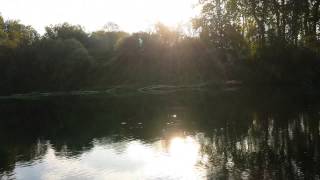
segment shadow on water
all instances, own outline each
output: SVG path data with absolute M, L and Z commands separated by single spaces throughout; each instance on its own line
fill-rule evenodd
M 105 97 L 101 96 L 80 97 L 68 96 L 50 97 L 33 100 L 3 100 L 0 104 L 0 177 L 8 178 L 13 177 L 23 177 L 17 169 L 25 166 L 31 167 L 40 162 L 53 149 L 56 156 L 68 159 L 78 159 L 95 148 L 97 142 L 108 145 L 112 144 L 137 140 L 149 145 L 178 136 L 190 136 L 195 138 L 199 144 L 199 151 L 196 165 L 205 169 L 205 175 L 202 179 L 320 179 L 320 123 L 320 108 L 318 98 L 291 91 L 277 91 L 273 90 L 256 93 L 247 90 L 216 93 L 200 92 L 184 92 L 162 95 L 134 95 L 126 97 Z M 117 147 L 120 153 L 122 146 Z

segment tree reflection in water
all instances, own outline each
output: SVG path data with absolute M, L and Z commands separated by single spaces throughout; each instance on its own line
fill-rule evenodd
M 252 93 L 228 93 L 216 95 L 200 93 L 202 94 L 174 94 L 162 96 L 135 96 L 118 98 L 102 97 L 63 98 L 16 101 L 6 101 L 1 103 L 0 112 L 1 119 L 0 134 L 0 178 L 7 178 L 11 177 L 39 179 L 48 178 L 64 178 L 81 177 L 121 179 L 131 177 L 136 177 L 154 179 L 158 178 L 177 179 L 307 179 L 320 179 L 320 148 L 319 142 L 320 130 L 318 104 L 315 98 L 294 98 L 288 94 L 257 96 L 252 96 Z

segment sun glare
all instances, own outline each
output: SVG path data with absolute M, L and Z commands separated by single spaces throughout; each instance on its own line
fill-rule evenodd
M 185 166 L 187 165 L 189 166 L 193 166 L 197 163 L 199 150 L 199 146 L 193 138 L 189 137 L 184 138 L 178 137 L 176 137 L 171 140 L 169 148 L 169 153 L 173 160 L 173 163 L 178 163 L 180 167 L 181 166 Z
M 94 31 L 103 27 L 108 22 L 113 22 L 118 24 L 122 30 L 130 32 L 143 31 L 147 30 L 157 22 L 161 22 L 169 26 L 174 26 L 188 22 L 197 13 L 193 6 L 199 0 L 67 0 L 56 0 L 54 4 L 48 0 L 31 0 L 25 1 L 15 0 L 11 0 L 1 4 L 0 11 L 5 18 L 18 19 L 23 23 L 31 25 L 41 32 L 43 32 L 45 26 L 52 24 L 56 24 L 64 22 L 68 22 L 74 24 L 79 24 L 85 27 L 89 31 Z
M 192 137 L 186 136 L 188 137 L 173 137 L 167 140 L 159 141 L 152 146 L 147 146 L 140 142 L 132 142 L 128 147 L 126 153 L 130 158 L 136 162 L 142 163 L 144 167 L 142 171 L 146 173 L 142 176 L 149 177 L 159 177 L 163 176 L 174 177 L 178 179 L 202 179 L 204 173 L 205 175 L 205 169 L 197 166 L 200 157 L 199 155 L 200 147 L 199 143 Z

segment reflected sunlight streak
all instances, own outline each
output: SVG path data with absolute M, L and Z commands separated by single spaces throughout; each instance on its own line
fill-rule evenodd
M 184 138 L 178 137 L 174 137 L 176 138 L 171 139 L 169 149 L 169 154 L 172 159 L 172 163 L 176 164 L 178 167 L 185 168 L 194 168 L 192 167 L 196 165 L 198 159 L 199 151 L 199 146 L 193 138 L 189 137 Z

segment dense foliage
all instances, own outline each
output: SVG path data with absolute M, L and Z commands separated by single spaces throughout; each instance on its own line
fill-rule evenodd
M 198 31 L 202 40 L 212 47 L 217 49 L 226 63 L 237 64 L 243 65 L 234 65 L 233 70 L 229 71 L 235 73 L 231 78 L 239 78 L 247 81 L 251 83 L 268 84 L 286 84 L 308 86 L 313 87 L 319 83 L 318 79 L 320 71 L 319 61 L 320 45 L 320 0 L 200 0 L 200 5 L 202 9 L 200 16 L 193 21 L 195 27 Z
M 88 89 L 101 89 L 112 86 L 119 85 L 162 84 L 184 84 L 212 83 L 219 84 L 232 80 L 240 81 L 248 86 L 275 85 L 286 85 L 316 89 L 320 84 L 320 18 L 319 1 L 315 0 L 211 0 L 200 0 L 199 5 L 202 9 L 200 15 L 192 20 L 196 36 L 189 36 L 158 23 L 151 32 L 142 32 L 130 34 L 119 30 L 116 24 L 110 23 L 103 29 L 89 34 L 80 26 L 65 23 L 47 27 L 44 35 L 40 36 L 32 27 L 24 25 L 14 20 L 4 20 L 0 15 L 0 93 L 5 94 L 46 91 L 62 91 Z

